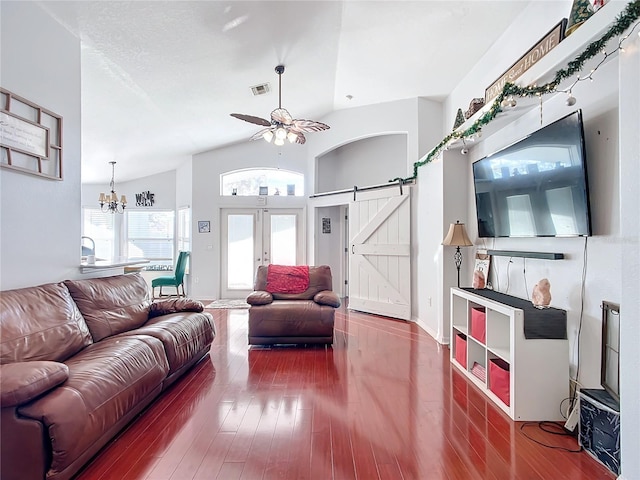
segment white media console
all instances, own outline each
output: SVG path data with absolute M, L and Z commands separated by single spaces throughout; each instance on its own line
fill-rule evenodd
M 563 420 L 560 408 L 562 401 L 569 397 L 569 346 L 566 337 L 566 311 L 553 308 L 538 309 L 528 301 L 489 290 L 452 288 L 450 296 L 451 306 L 451 363 L 512 419 L 519 421 Z

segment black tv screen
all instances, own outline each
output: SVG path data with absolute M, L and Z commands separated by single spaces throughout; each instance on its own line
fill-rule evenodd
M 582 116 L 579 110 L 530 134 L 516 143 L 473 163 L 473 171 L 479 237 L 534 237 L 591 236 L 591 230 L 588 185 Z

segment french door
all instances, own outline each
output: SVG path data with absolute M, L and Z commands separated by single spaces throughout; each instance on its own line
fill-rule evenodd
M 221 298 L 244 298 L 253 291 L 255 273 L 258 266 L 272 264 L 290 265 L 303 264 L 305 260 L 304 249 L 304 217 L 302 209 L 221 209 Z

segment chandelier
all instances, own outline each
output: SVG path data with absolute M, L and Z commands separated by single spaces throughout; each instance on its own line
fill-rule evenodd
M 112 175 L 110 183 L 110 194 L 105 195 L 102 191 L 99 196 L 99 200 L 101 211 L 111 213 L 123 213 L 127 203 L 126 196 L 122 195 L 118 203 L 118 197 L 115 191 L 114 176 L 115 160 L 108 163 L 110 163 L 112 167 Z

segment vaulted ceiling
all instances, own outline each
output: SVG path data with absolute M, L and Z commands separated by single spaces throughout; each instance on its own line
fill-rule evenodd
M 243 113 L 266 118 L 278 104 L 278 79 L 274 69 L 279 63 L 287 67 L 282 77 L 282 104 L 296 118 L 319 120 L 334 110 L 415 97 L 443 100 L 528 3 L 524 1 L 348 1 L 92 1 L 40 2 L 41 7 L 81 40 L 82 183 L 103 182 L 111 176 L 109 161 L 117 160 L 117 177 L 121 181 L 173 169 L 196 153 L 246 140 L 261 128 L 231 117 L 229 113 Z M 249 87 L 269 82 L 271 91 L 266 95 L 254 96 Z M 283 148 L 302 148 L 288 143 Z

